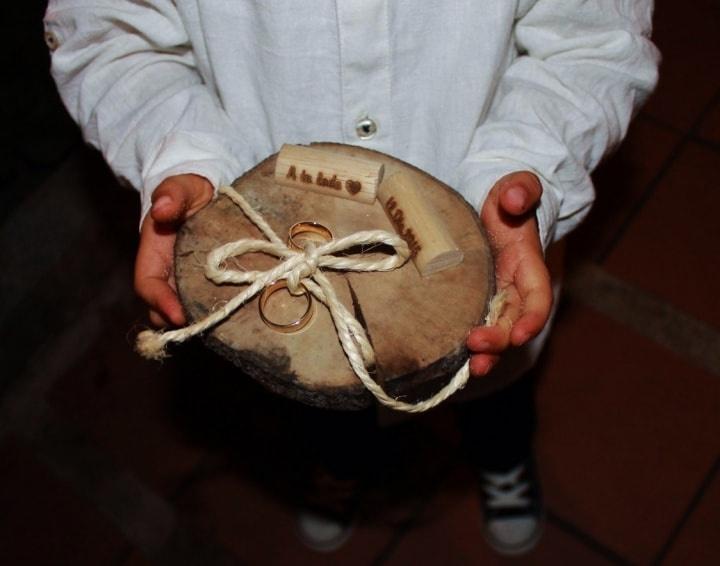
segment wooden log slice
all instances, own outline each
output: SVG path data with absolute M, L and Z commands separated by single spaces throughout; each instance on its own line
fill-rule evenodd
M 414 180 L 418 191 L 423 191 L 438 214 L 443 216 L 453 239 L 465 255 L 462 265 L 422 278 L 411 261 L 393 272 L 356 273 L 326 271 L 341 301 L 365 328 L 376 353 L 377 365 L 374 377 L 390 395 L 412 402 L 429 396 L 446 382 L 468 358 L 464 343 L 469 330 L 483 320 L 494 286 L 492 257 L 477 213 L 452 189 L 422 171 L 385 154 L 353 146 L 323 143 L 314 145 L 343 154 L 384 162 L 387 177 L 402 170 Z M 350 368 L 326 306 L 318 303 L 315 317 L 306 328 L 295 334 L 282 334 L 267 327 L 259 317 L 257 296 L 204 336 L 206 344 L 276 393 L 316 406 L 338 409 L 367 408 L 374 400 Z M 272 155 L 234 182 L 234 186 L 284 240 L 291 225 L 299 221 L 316 221 L 330 228 L 338 238 L 360 230 L 380 229 L 394 231 L 379 201 L 369 205 L 281 186 L 273 178 L 276 155 Z M 206 253 L 221 244 L 247 237 L 265 239 L 261 233 L 227 197 L 220 196 L 189 220 L 182 229 L 176 242 L 176 278 L 179 295 L 189 320 L 198 320 L 239 292 L 239 286 L 214 284 L 203 275 Z M 231 260 L 248 269 L 266 270 L 277 264 L 277 259 L 260 254 L 250 254 Z

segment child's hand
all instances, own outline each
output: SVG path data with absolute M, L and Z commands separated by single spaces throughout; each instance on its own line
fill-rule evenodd
M 545 264 L 534 211 L 540 200 L 542 189 L 540 182 L 534 174 L 524 171 L 507 175 L 498 181 L 490 192 L 481 212 L 481 219 L 488 232 L 495 259 L 497 292 L 506 291 L 506 302 L 502 314 L 495 326 L 473 328 L 467 340 L 467 345 L 471 352 L 470 367 L 472 375 L 479 376 L 487 374 L 499 359 L 499 355 L 510 346 L 520 346 L 538 334 L 547 322 L 552 304 L 552 293 L 549 274 Z
M 208 203 L 213 195 L 213 188 L 211 183 L 203 177 L 191 174 L 183 174 L 166 178 L 155 190 L 152 197 L 153 203 L 151 210 L 142 224 L 140 240 L 135 267 L 134 283 L 136 292 L 150 307 L 150 320 L 153 325 L 160 327 L 168 325 L 181 325 L 185 323 L 185 318 L 175 291 L 174 274 L 174 245 L 177 232 L 184 221 Z

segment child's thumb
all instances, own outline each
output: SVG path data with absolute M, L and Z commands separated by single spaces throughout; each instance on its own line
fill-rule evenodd
M 191 182 L 181 182 L 176 178 L 169 178 L 162 182 L 153 192 L 151 214 L 155 221 L 161 223 L 171 223 L 185 220 L 188 212 L 196 208 L 198 204 L 204 204 L 208 195 L 212 196 L 212 187 L 206 188 L 203 184 Z
M 537 205 L 540 199 L 542 192 L 542 188 L 539 182 L 530 174 L 523 173 L 517 174 L 512 178 L 503 183 L 500 196 L 500 202 L 503 209 L 508 213 L 515 216 L 523 215 Z

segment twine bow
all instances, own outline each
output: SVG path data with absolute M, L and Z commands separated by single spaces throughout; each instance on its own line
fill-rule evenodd
M 137 337 L 137 351 L 146 358 L 161 359 L 166 356 L 165 347 L 169 342 L 181 342 L 218 324 L 267 286 L 284 278 L 287 282 L 289 291 L 294 294 L 301 293 L 301 285 L 328 308 L 337 331 L 339 340 L 353 370 L 366 388 L 383 404 L 393 409 L 408 412 L 421 412 L 436 406 L 465 385 L 469 378 L 469 362 L 465 363 L 448 384 L 429 399 L 416 404 L 402 402 L 389 396 L 370 376 L 367 369 L 375 364 L 374 351 L 362 326 L 339 300 L 332 285 L 320 268 L 360 272 L 393 270 L 403 265 L 411 255 L 408 246 L 400 236 L 381 230 L 361 231 L 317 246 L 309 241 L 301 252 L 290 249 L 244 198 L 231 187 L 221 187 L 218 192 L 229 197 L 265 235 L 269 240 L 244 239 L 222 245 L 208 253 L 205 273 L 207 278 L 218 284 L 228 283 L 249 285 L 224 305 L 200 321 L 180 329 L 165 332 L 143 331 Z M 268 271 L 241 271 L 228 268 L 224 260 L 252 252 L 262 252 L 283 260 Z M 395 249 L 395 254 L 382 259 L 362 257 L 338 257 L 331 255 L 357 246 L 385 244 Z

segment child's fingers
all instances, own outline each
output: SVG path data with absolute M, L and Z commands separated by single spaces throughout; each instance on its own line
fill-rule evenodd
M 547 320 L 547 315 L 534 311 L 523 314 L 525 315 L 517 322 L 511 334 L 511 342 L 513 346 L 521 346 L 539 334 L 543 328 Z
M 510 335 L 513 324 L 511 319 L 507 316 L 502 316 L 494 326 L 484 327 L 477 327 L 472 329 L 467 339 L 466 344 L 469 350 L 474 353 L 500 353 L 506 349 L 510 343 Z
M 146 277 L 136 281 L 135 289 L 137 293 L 144 302 L 150 307 L 151 315 L 151 322 L 158 326 L 163 326 L 169 323 L 173 325 L 179 326 L 185 323 L 183 312 L 176 295 L 166 280 L 156 277 Z M 161 317 L 160 325 L 156 323 L 157 319 L 153 320 L 152 312 Z
M 213 195 L 212 185 L 204 178 L 194 175 L 179 175 L 164 180 L 154 191 L 152 197 L 153 204 L 151 210 L 151 215 L 155 221 L 164 224 L 181 222 L 209 201 Z
M 161 316 L 161 314 L 153 310 L 149 310 L 149 319 L 152 326 L 159 329 L 163 329 L 167 327 L 169 323 L 166 319 Z
M 168 323 L 179 325 L 184 324 L 184 315 L 176 295 L 169 281 L 172 270 L 175 233 L 165 229 L 159 230 L 157 224 L 152 217 L 147 217 L 143 223 L 138 251 L 135 264 L 134 281 L 135 290 L 138 295 L 149 307 L 153 311 Z M 159 322 L 154 318 L 153 323 Z
M 518 272 L 516 283 L 519 292 L 522 298 L 523 311 L 514 324 L 511 334 L 511 341 L 513 345 L 520 346 L 538 334 L 544 327 L 549 317 L 553 299 L 552 289 L 549 275 L 542 260 L 538 259 L 528 259 Z
M 507 332 L 502 328 L 495 326 L 491 327 L 477 327 L 471 330 L 466 342 L 468 349 L 473 353 L 496 353 L 500 352 L 504 349 L 503 345 L 507 344 L 508 341 Z
M 475 377 L 483 376 L 489 373 L 499 359 L 499 356 L 487 354 L 478 354 L 471 356 L 469 364 L 470 374 Z
M 508 287 L 505 291 L 507 295 L 506 302 L 501 316 L 493 326 L 483 326 L 472 329 L 467 339 L 466 344 L 472 353 L 479 354 L 483 353 L 490 354 L 498 354 L 505 350 L 510 344 L 510 339 L 515 320 L 520 316 L 522 308 L 520 297 L 515 291 L 513 287 Z
M 186 202 L 187 198 L 182 187 L 172 183 L 163 183 L 157 188 L 153 194 L 153 204 L 151 210 L 151 215 L 156 222 L 163 223 L 168 223 L 177 222 L 181 220 L 188 206 Z

